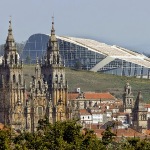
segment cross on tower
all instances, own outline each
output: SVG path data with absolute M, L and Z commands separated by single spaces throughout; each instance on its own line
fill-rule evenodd
M 52 22 L 54 22 L 54 14 L 52 17 Z

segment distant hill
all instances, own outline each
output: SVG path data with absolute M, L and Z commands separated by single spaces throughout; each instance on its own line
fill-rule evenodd
M 138 91 L 141 91 L 143 96 L 143 99 L 148 102 L 150 99 L 150 80 L 146 79 L 140 79 L 132 77 L 124 77 L 113 75 L 105 74 L 101 73 L 97 73 L 89 71 L 81 71 L 83 70 L 78 71 L 67 68 L 66 69 L 66 78 L 68 81 L 69 91 L 73 91 L 78 87 L 80 87 L 82 92 L 86 91 L 105 92 L 109 92 L 114 95 L 118 98 L 122 98 L 122 96 L 126 82 L 129 82 L 132 87 L 132 91 L 136 99 Z M 24 65 L 24 76 L 26 80 L 27 84 L 27 88 L 29 89 L 29 84 L 32 80 L 31 76 L 34 75 L 34 65 Z

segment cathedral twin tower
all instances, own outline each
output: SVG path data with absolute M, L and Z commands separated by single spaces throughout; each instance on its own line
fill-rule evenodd
M 49 122 L 53 123 L 57 121 L 62 121 L 67 119 L 67 99 L 68 87 L 67 83 L 65 79 L 65 70 L 64 66 L 61 61 L 61 57 L 59 53 L 59 49 L 57 41 L 55 34 L 54 25 L 54 21 L 52 24 L 51 35 L 47 47 L 47 53 L 44 60 L 39 63 L 37 58 L 35 70 L 35 76 L 33 76 L 33 80 L 30 84 L 30 90 L 28 96 L 27 94 L 25 82 L 23 78 L 23 62 L 19 60 L 19 56 L 13 36 L 12 31 L 11 22 L 10 20 L 9 25 L 8 34 L 4 48 L 4 54 L 2 62 L 0 65 L 0 122 L 6 125 L 10 125 L 13 129 L 18 130 L 26 130 L 32 132 L 36 131 L 37 126 L 40 119 L 48 118 Z

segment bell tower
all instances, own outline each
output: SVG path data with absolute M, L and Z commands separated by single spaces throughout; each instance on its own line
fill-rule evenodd
M 133 99 L 134 97 L 131 90 L 132 89 L 130 84 L 128 83 L 127 82 L 124 88 L 123 101 L 124 111 L 128 113 L 131 113 L 134 106 L 134 100 Z
M 11 127 L 16 129 L 17 130 L 22 130 L 25 126 L 24 112 L 25 98 L 25 83 L 23 79 L 23 65 L 22 60 L 20 64 L 19 59 L 19 55 L 17 51 L 15 40 L 14 41 L 12 30 L 11 21 L 10 19 L 9 24 L 8 35 L 6 41 L 4 49 L 4 54 L 3 58 L 2 63 L 0 66 L 0 90 L 1 88 L 0 97 L 0 122 L 11 125 Z
M 132 113 L 133 115 L 133 126 L 137 131 L 141 132 L 145 130 L 146 128 L 147 130 L 147 119 L 148 121 L 147 114 L 147 108 L 146 110 L 145 105 L 142 94 L 141 95 L 141 90 L 140 92 L 139 90 L 138 95 L 136 99 Z
M 59 52 L 59 48 L 55 33 L 54 25 L 54 21 L 53 19 L 52 24 L 51 34 L 47 47 L 47 54 L 45 58 L 44 63 L 41 68 L 42 69 L 42 73 L 44 76 L 44 80 L 47 81 L 48 85 L 49 99 L 51 99 L 52 109 L 53 113 L 52 111 L 53 122 L 64 120 L 68 119 L 67 118 L 67 99 L 68 87 L 67 82 L 65 79 L 65 68 L 61 61 L 61 57 Z

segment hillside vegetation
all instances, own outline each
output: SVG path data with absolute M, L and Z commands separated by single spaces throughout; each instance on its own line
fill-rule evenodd
M 83 71 L 81 70 L 79 71 L 67 68 L 66 69 L 66 78 L 68 82 L 69 90 L 70 91 L 75 91 L 76 88 L 79 87 L 82 89 L 80 90 L 84 92 L 86 91 L 105 92 L 109 92 L 114 95 L 118 98 L 122 98 L 122 96 L 126 82 L 129 82 L 132 87 L 132 91 L 136 99 L 138 91 L 141 91 L 143 96 L 143 99 L 148 102 L 150 99 L 150 80 L 146 79 L 142 79 L 131 77 L 124 77 L 113 75 L 105 74 L 101 73 L 97 73 L 89 71 Z M 34 74 L 34 65 L 25 65 L 24 68 L 24 76 L 26 80 L 27 86 L 28 89 L 29 87 L 29 82 L 33 81 L 32 80 L 31 76 L 35 75 Z

